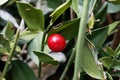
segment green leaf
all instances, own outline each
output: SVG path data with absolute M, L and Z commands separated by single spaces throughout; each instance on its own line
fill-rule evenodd
M 99 61 L 101 61 L 103 65 L 109 69 L 110 69 L 113 62 L 111 57 L 103 57 L 99 59 L 101 60 Z
M 22 61 L 17 60 L 12 62 L 12 66 L 11 70 L 12 80 L 38 80 L 30 67 Z
M 107 35 L 107 30 L 108 32 L 107 28 L 101 28 L 99 29 L 93 30 L 91 36 L 90 34 L 88 35 L 87 36 L 90 41 L 94 44 L 97 49 L 103 44 L 106 39 Z
M 0 34 L 0 45 L 2 45 L 9 53 L 10 49 L 10 45 L 9 41 L 5 38 L 4 39 L 3 34 Z
M 96 26 L 100 26 L 105 20 L 105 19 L 107 12 L 107 7 L 108 5 L 106 1 L 99 10 L 95 16 L 95 20 L 99 19 L 101 21 L 96 22 L 95 25 Z M 103 15 L 103 13 L 104 13 L 104 14 Z
M 107 12 L 110 13 L 116 13 L 120 11 L 120 3 L 119 5 L 115 5 L 111 3 L 108 2 L 108 7 Z
M 7 50 L 4 46 L 0 45 L 0 55 L 1 53 L 4 54 L 8 54 L 8 51 Z
M 28 45 L 28 49 L 27 47 L 28 53 L 33 61 L 38 65 L 39 63 L 38 57 L 32 52 L 35 51 L 40 51 L 42 38 L 43 33 L 39 33 Z
M 108 33 L 106 34 L 110 35 L 112 31 L 113 32 L 114 31 L 116 26 L 119 25 L 120 21 L 116 21 L 112 23 L 105 27 L 110 27 L 108 29 Z
M 107 75 L 107 76 L 109 80 L 113 80 L 112 76 L 107 72 L 106 71 Z
M 72 0 L 67 0 L 67 1 L 55 9 L 55 10 L 50 16 L 52 19 L 51 23 L 54 23 L 59 16 L 63 13 L 64 13 L 64 11 L 68 9 L 70 6 L 72 2 Z
M 73 9 L 77 16 L 78 17 L 80 18 L 83 10 L 83 0 L 76 0 L 72 1 L 71 9 L 72 8 Z M 89 7 L 89 13 L 91 13 L 91 10 L 93 7 L 93 3 L 94 5 L 95 0 L 90 0 Z M 92 10 L 93 11 L 95 9 Z M 97 4 L 96 3 L 96 5 L 97 5 Z
M 78 16 L 79 16 L 79 12 L 78 7 L 79 3 L 78 5 L 78 0 L 74 0 L 73 2 L 72 0 L 72 5 L 71 6 L 73 10 L 74 10 L 77 15 Z
M 111 48 L 107 46 L 106 49 L 107 53 L 112 56 L 114 57 L 115 55 L 114 50 Z
M 120 43 L 117 48 L 115 50 L 114 54 L 119 55 L 120 53 Z
M 16 45 L 15 51 L 17 52 L 21 52 L 21 50 L 20 45 Z M 10 47 L 13 48 L 14 44 L 14 42 L 12 41 L 10 41 Z
M 120 77 L 120 70 L 115 72 L 112 71 L 110 74 L 114 77 Z
M 102 70 L 101 71 L 100 66 L 97 65 L 95 60 L 94 59 L 94 58 L 87 44 L 87 42 L 84 43 L 84 44 L 82 53 L 80 58 L 81 60 L 80 61 L 82 62 L 80 62 L 82 66 L 82 67 L 86 73 L 92 77 L 99 79 L 103 79 L 104 78 Z
M 108 54 L 104 49 L 105 48 L 100 47 L 98 51 L 98 53 L 101 53 L 99 55 L 102 57 L 110 56 Z
M 62 1 L 60 0 L 47 0 L 48 6 L 54 9 L 61 5 L 62 3 Z M 53 4 L 54 4 L 54 5 L 53 6 Z
M 22 32 L 20 35 L 20 39 L 25 40 L 23 41 L 28 42 L 35 38 L 38 34 L 39 33 L 35 32 L 27 30 L 27 31 Z
M 43 14 L 41 10 L 35 8 L 29 4 L 25 3 L 17 2 L 17 6 L 19 13 L 21 16 L 25 21 L 27 25 L 29 30 L 34 31 L 43 31 L 44 29 L 44 18 Z
M 34 51 L 35 55 L 37 55 L 40 61 L 44 63 L 50 63 L 48 64 L 58 65 L 58 62 L 53 59 L 55 58 L 52 58 L 49 54 L 42 52 Z
M 7 2 L 9 0 L 0 0 L 0 6 Z
M 4 28 L 2 32 L 3 34 L 7 39 L 11 40 L 15 32 L 14 29 L 13 24 L 12 26 L 11 22 L 8 22 L 6 26 Z
M 107 37 L 115 28 L 120 22 L 120 21 L 115 21 L 117 22 L 114 22 L 111 24 L 102 28 L 99 28 L 92 31 L 92 34 L 88 34 L 87 36 L 90 41 L 95 45 L 97 49 L 101 46 L 102 46 L 102 45 L 106 39 Z
M 59 33 L 64 36 L 65 39 L 68 40 L 69 40 L 75 37 L 76 35 L 77 37 L 79 27 L 79 23 L 80 19 L 75 19 L 73 20 L 61 23 L 51 29 L 48 34 L 50 35 L 51 34 L 55 33 Z
M 115 5 L 120 4 L 120 0 L 108 0 L 110 3 L 115 4 Z
M 41 62 L 42 61 L 43 62 L 52 61 L 53 59 L 51 56 L 46 53 L 43 52 L 33 51 L 35 54 L 36 55 L 37 55 Z
M 99 60 L 103 63 L 103 65 L 109 69 L 113 68 L 117 70 L 120 70 L 120 60 L 114 59 L 113 59 L 110 57 L 104 57 Z
M 28 50 L 28 53 L 34 62 L 38 65 L 39 64 L 39 60 L 37 56 L 32 52 L 35 51 L 40 51 L 41 47 L 41 43 L 43 34 L 42 32 L 38 34 L 33 40 L 29 42 L 27 50 Z M 45 44 L 44 51 L 46 53 L 50 52 L 49 51 L 47 46 Z
M 120 70 L 120 60 L 114 60 L 112 66 L 111 67 L 117 70 Z

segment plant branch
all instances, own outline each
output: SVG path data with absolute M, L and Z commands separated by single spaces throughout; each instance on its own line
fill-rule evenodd
M 41 48 L 40 51 L 44 51 L 44 44 L 47 33 L 50 29 L 53 23 L 50 22 L 50 23 L 47 28 L 44 32 L 42 38 L 41 44 Z M 41 74 L 41 67 L 42 63 L 43 62 L 39 61 L 38 72 L 38 80 L 40 78 Z
M 20 28 L 18 28 L 16 34 L 14 43 L 12 48 L 10 52 L 10 56 L 9 54 L 7 61 L 3 70 L 3 72 L 0 78 L 0 80 L 4 79 L 5 76 L 7 72 L 7 70 L 11 61 L 13 55 L 16 47 L 19 36 L 20 30 Z
M 73 61 L 75 57 L 75 49 L 73 49 L 72 53 L 69 59 L 63 72 L 59 80 L 64 80 L 64 78 L 69 68 Z
M 95 0 L 91 8 L 91 10 L 89 14 L 90 15 L 91 15 L 95 7 L 95 5 L 97 1 L 98 0 Z
M 84 0 L 83 6 L 83 10 L 81 19 L 79 29 L 77 42 L 76 46 L 76 50 L 75 63 L 75 68 L 74 73 L 73 80 L 78 80 L 78 74 L 80 71 L 80 66 L 81 68 L 80 61 L 80 57 L 82 56 L 80 56 L 82 53 L 82 49 L 85 37 L 86 27 L 86 26 L 88 19 L 88 13 L 89 1 L 91 0 Z

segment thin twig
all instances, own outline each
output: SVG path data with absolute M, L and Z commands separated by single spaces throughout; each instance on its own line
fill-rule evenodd
M 73 49 L 72 53 L 69 59 L 63 72 L 59 80 L 64 80 L 64 78 L 68 70 L 74 59 L 75 55 L 75 49 Z
M 7 70 L 11 61 L 13 55 L 16 47 L 19 36 L 20 30 L 18 27 L 16 34 L 14 43 L 12 48 L 10 52 L 10 54 L 8 58 L 4 68 L 2 74 L 0 78 L 0 80 L 3 80 L 7 72 Z

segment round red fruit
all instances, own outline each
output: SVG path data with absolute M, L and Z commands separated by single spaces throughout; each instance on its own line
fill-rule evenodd
M 59 34 L 53 34 L 49 36 L 47 42 L 47 43 L 50 49 L 54 52 L 60 52 L 64 50 L 66 46 L 66 42 L 63 36 Z

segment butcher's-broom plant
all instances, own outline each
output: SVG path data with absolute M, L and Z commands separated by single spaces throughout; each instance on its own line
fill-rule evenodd
M 10 13 L 0 10 L 0 13 L 5 13 L 0 15 L 7 15 L 9 17 L 3 17 L 1 16 L 0 21 L 0 25 L 4 27 L 1 29 L 0 38 L 0 63 L 5 63 L 5 65 L 0 65 L 4 67 L 2 68 L 0 76 L 0 80 L 36 80 L 41 79 L 42 71 L 43 64 L 48 65 L 50 64 L 55 66 L 59 66 L 58 70 L 62 68 L 63 73 L 57 73 L 57 70 L 54 75 L 58 74 L 62 76 L 57 76 L 57 80 L 64 80 L 67 78 L 70 80 L 84 80 L 91 78 L 91 80 L 95 78 L 101 80 L 114 80 L 114 75 L 119 79 L 120 62 L 119 58 L 120 51 L 120 47 L 119 43 L 113 50 L 109 44 L 113 45 L 110 40 L 108 40 L 109 36 L 120 29 L 116 30 L 116 26 L 120 23 L 120 20 L 113 22 L 110 24 L 105 24 L 108 26 L 101 27 L 105 22 L 107 13 L 110 12 L 112 6 L 119 7 L 119 0 L 117 0 L 114 2 L 108 0 L 108 2 L 103 2 L 100 0 L 68 0 L 64 1 L 58 0 L 47 0 L 48 6 L 52 8 L 51 12 L 47 14 L 39 7 L 42 6 L 43 1 L 36 0 L 38 1 L 31 0 L 26 3 L 22 2 L 21 0 L 17 1 L 13 1 L 3 0 L 5 1 L 0 1 L 0 5 L 7 7 L 11 10 L 10 6 L 16 7 L 17 10 L 15 14 L 17 18 L 14 18 L 11 14 L 15 13 Z M 26 50 L 28 54 L 32 60 L 37 66 L 38 71 L 36 76 L 33 71 L 26 62 L 19 57 L 24 53 L 24 50 Z M 116 13 L 120 9 L 116 8 L 117 9 L 112 9 L 112 12 Z M 10 20 L 5 27 L 5 23 L 6 24 L 5 20 Z M 20 28 L 17 21 L 21 21 Z M 73 74 L 66 73 L 70 71 Z M 73 70 L 70 69 L 71 65 Z M 5 57 L 5 60 L 2 59 Z M 59 3 L 64 2 L 61 4 Z

